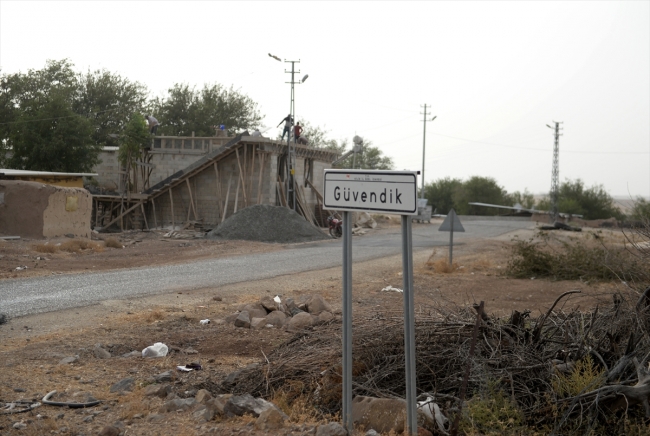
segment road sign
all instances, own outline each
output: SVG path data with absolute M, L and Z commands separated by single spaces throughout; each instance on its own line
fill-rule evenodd
M 379 212 L 380 213 L 393 213 L 403 215 L 417 215 L 417 172 L 413 171 L 352 170 L 325 170 L 324 178 L 324 208 L 330 210 Z
M 451 209 L 447 215 L 445 219 L 438 230 L 438 231 L 455 232 L 466 232 L 460 221 L 454 209 Z

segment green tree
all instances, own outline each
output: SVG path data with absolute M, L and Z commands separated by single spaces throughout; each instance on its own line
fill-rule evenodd
M 151 139 L 144 116 L 136 111 L 131 116 L 122 136 L 120 138 L 120 143 L 118 157 L 120 162 L 127 170 L 127 182 L 133 191 L 138 191 L 139 185 L 138 179 L 144 180 L 146 168 L 137 165 L 137 161 L 144 161 L 144 149 L 150 145 Z M 141 177 L 137 177 L 140 173 Z
M 424 197 L 428 199 L 434 210 L 437 210 L 437 213 L 446 214 L 448 213 L 450 209 L 455 208 L 453 198 L 454 192 L 463 184 L 461 179 L 445 177 L 447 178 L 437 180 L 429 184 L 425 184 L 424 189 Z
M 567 179 L 560 184 L 558 195 L 558 212 L 581 215 L 586 219 L 605 219 L 613 217 L 617 219 L 623 219 L 624 215 L 614 204 L 613 198 L 607 193 L 602 185 L 595 185 L 590 188 L 585 188 L 584 182 L 580 179 L 572 181 Z M 550 197 L 546 197 L 539 202 L 538 207 L 541 210 L 551 210 Z
M 11 129 L 8 141 L 11 146 L 11 156 L 8 161 L 10 168 L 42 171 L 65 172 L 91 172 L 93 168 L 98 162 L 98 155 L 100 147 L 91 143 L 92 125 L 88 119 L 72 112 L 71 103 L 63 91 L 55 90 L 48 97 L 42 106 L 19 114 Z
M 525 189 L 523 193 L 519 191 L 515 191 L 515 192 L 508 194 L 509 204 L 514 205 L 518 203 L 525 209 L 532 209 L 535 205 L 535 200 L 534 195 Z
M 321 148 L 336 151 L 342 154 L 347 146 L 347 141 L 339 141 L 329 138 L 330 131 L 319 126 L 315 126 L 306 120 L 301 120 L 300 123 L 303 128 L 302 136 L 303 136 L 309 140 L 308 146 L 316 148 Z M 279 134 L 277 139 L 281 139 Z
M 510 201 L 504 188 L 498 185 L 495 179 L 489 177 L 473 176 L 455 189 L 453 196 L 453 200 L 458 214 L 469 215 L 497 215 L 498 209 L 479 206 L 472 206 L 467 203 L 472 202 L 479 202 L 500 205 L 509 205 Z
M 72 110 L 79 114 L 88 114 L 93 126 L 92 142 L 101 146 L 119 146 L 116 136 L 123 132 L 133 112 L 144 112 L 147 102 L 147 87 L 139 82 L 132 82 L 128 79 L 106 70 L 97 70 L 78 75 L 78 86 Z
M 635 201 L 634 200 L 634 205 L 630 213 L 630 218 L 637 221 L 644 221 L 646 222 L 650 220 L 650 202 L 646 200 L 642 197 L 637 197 Z
M 356 161 L 353 154 L 352 154 L 337 164 L 337 168 L 341 168 L 356 169 L 386 170 L 390 170 L 394 168 L 394 164 L 392 158 L 383 155 L 383 152 L 377 147 L 372 146 L 372 141 L 365 140 L 363 144 L 362 152 L 356 155 Z M 347 146 L 347 141 L 343 141 L 342 144 L 344 151 Z
M 0 113 L 3 117 L 0 121 L 0 142 L 1 146 L 0 153 L 3 157 L 5 165 L 20 169 L 72 172 L 89 172 L 97 162 L 97 158 L 100 148 L 92 143 L 92 123 L 84 116 L 74 112 L 74 103 L 78 86 L 78 79 L 69 60 L 48 61 L 43 69 L 0 76 Z
M 257 105 L 251 98 L 232 88 L 228 89 L 218 84 L 210 85 L 206 84 L 199 90 L 186 84 L 175 84 L 168 92 L 167 96 L 161 99 L 155 99 L 152 103 L 152 111 L 160 123 L 159 133 L 163 135 L 174 136 L 191 136 L 192 132 L 197 136 L 213 136 L 215 132 L 214 126 L 224 124 L 229 135 L 245 129 L 251 130 L 257 128 L 262 118 L 258 110 Z

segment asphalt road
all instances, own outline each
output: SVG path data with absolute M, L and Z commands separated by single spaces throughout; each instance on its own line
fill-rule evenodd
M 247 281 L 264 279 L 283 275 L 340 266 L 342 262 L 341 240 L 292 246 L 276 252 L 207 260 L 169 266 L 136 268 L 116 271 L 4 280 L 0 281 L 0 312 L 13 317 L 85 306 L 102 301 L 211 287 Z M 353 238 L 353 262 L 359 262 L 399 254 L 401 250 L 401 230 L 397 227 L 394 231 Z M 485 220 L 463 222 L 465 233 L 454 233 L 454 246 L 470 239 L 490 239 L 514 230 L 533 227 L 533 223 L 526 221 Z M 449 233 L 438 231 L 438 225 L 413 225 L 413 241 L 414 251 L 431 247 L 448 245 Z

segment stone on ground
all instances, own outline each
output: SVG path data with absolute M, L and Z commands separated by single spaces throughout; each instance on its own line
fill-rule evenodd
M 309 313 L 314 315 L 318 315 L 324 311 L 332 312 L 331 306 L 319 295 L 313 295 L 306 303 L 306 308 Z
M 344 427 L 337 423 L 330 423 L 318 426 L 316 432 L 316 436 L 347 436 L 348 434 Z
M 293 332 L 303 330 L 313 325 L 312 315 L 306 312 L 300 312 L 291 318 L 286 324 L 286 330 Z
M 250 319 L 249 314 L 247 311 L 243 311 L 238 315 L 233 324 L 237 327 L 246 328 L 250 328 Z
M 373 429 L 380 433 L 387 433 L 391 431 L 396 433 L 400 433 L 404 431 L 406 410 L 406 402 L 401 399 L 391 399 L 356 396 L 352 402 L 352 416 L 353 424 L 364 430 Z
M 134 386 L 134 379 L 132 378 L 125 378 L 116 383 L 111 386 L 110 391 L 112 393 L 128 391 L 132 391 Z
M 270 408 L 263 411 L 257 419 L 255 423 L 255 428 L 260 431 L 265 431 L 281 429 L 284 425 L 285 417 L 280 411 L 275 408 Z

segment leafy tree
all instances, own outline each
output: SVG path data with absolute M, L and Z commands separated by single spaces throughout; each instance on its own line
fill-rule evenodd
M 646 221 L 650 220 L 650 202 L 641 197 L 637 197 L 635 201 L 634 200 L 634 205 L 631 211 L 630 216 L 633 220 L 640 221 Z
M 462 184 L 462 180 L 456 178 L 452 179 L 446 176 L 446 178 L 437 180 L 429 184 L 425 184 L 424 189 L 424 197 L 428 199 L 434 210 L 437 210 L 437 213 L 446 214 L 448 213 L 450 209 L 455 208 L 453 197 L 454 193 Z
M 117 74 L 112 73 L 106 70 L 98 70 L 78 75 L 78 88 L 73 107 L 75 112 L 83 115 L 88 113 L 94 128 L 92 138 L 93 144 L 115 146 L 119 145 L 115 136 L 120 134 L 125 128 L 133 112 L 144 112 L 147 101 L 147 88 L 139 82 L 133 82 Z
M 91 143 L 92 125 L 88 119 L 76 114 L 72 111 L 70 99 L 61 90 L 53 90 L 42 106 L 33 109 L 19 114 L 10 131 L 8 141 L 11 146 L 11 156 L 8 162 L 10 167 L 18 169 L 25 169 L 41 171 L 66 172 L 91 172 L 93 168 L 98 162 L 98 155 L 100 147 Z
M 357 154 L 356 161 L 353 154 L 337 164 L 337 168 L 342 168 L 357 169 L 388 170 L 393 169 L 394 165 L 392 158 L 383 155 L 383 152 L 377 147 L 372 146 L 372 142 L 365 139 L 363 146 L 363 151 Z M 347 142 L 345 140 L 341 145 L 345 147 L 347 146 Z
M 152 104 L 152 109 L 160 124 L 159 130 L 162 135 L 177 136 L 191 136 L 192 132 L 197 136 L 213 136 L 215 131 L 214 127 L 222 124 L 226 126 L 227 132 L 231 135 L 240 130 L 257 128 L 262 118 L 258 110 L 257 105 L 251 98 L 231 88 L 227 89 L 218 84 L 210 85 L 206 84 L 199 90 L 186 84 L 175 84 L 168 92 L 167 96 L 161 99 L 155 99 Z
M 82 172 L 91 171 L 97 160 L 100 147 L 91 143 L 92 123 L 85 117 L 74 112 L 74 103 L 79 81 L 69 61 L 48 61 L 42 70 L 30 70 L 26 73 L 17 73 L 0 77 L 0 104 L 2 116 L 0 134 L 1 154 L 5 160 L 6 165 L 19 169 L 72 172 Z
M 478 206 L 470 206 L 468 202 L 480 202 L 501 205 L 509 205 L 510 203 L 506 190 L 497 184 L 495 179 L 489 177 L 473 176 L 455 189 L 453 196 L 453 200 L 458 214 L 469 215 L 494 215 L 498 213 L 498 209 Z
M 308 120 L 303 120 L 298 122 L 300 122 L 303 129 L 302 136 L 308 139 L 309 143 L 308 146 L 336 151 L 343 154 L 347 145 L 347 141 L 337 141 L 328 137 L 330 131 L 318 126 L 313 126 Z M 278 139 L 281 137 L 278 134 Z
M 535 205 L 535 200 L 534 195 L 525 189 L 523 193 L 519 191 L 516 191 L 508 195 L 509 199 L 509 204 L 514 205 L 518 203 L 525 209 L 532 209 Z
M 583 215 L 585 219 L 605 219 L 613 217 L 622 220 L 624 216 L 620 210 L 614 205 L 613 198 L 607 193 L 602 185 L 595 185 L 590 188 L 586 189 L 584 183 L 580 178 L 573 181 L 567 179 L 560 185 L 558 195 L 558 206 L 559 212 L 566 213 Z M 542 210 L 551 210 L 550 198 L 546 197 L 539 202 L 538 208 Z
M 128 183 L 134 191 L 138 191 L 138 177 L 139 169 L 145 170 L 143 168 L 139 168 L 136 162 L 144 160 L 144 149 L 150 145 L 151 139 L 144 116 L 135 111 L 131 116 L 122 136 L 121 135 L 118 157 L 121 164 L 127 169 L 128 179 Z M 142 178 L 144 180 L 144 174 L 141 170 Z

